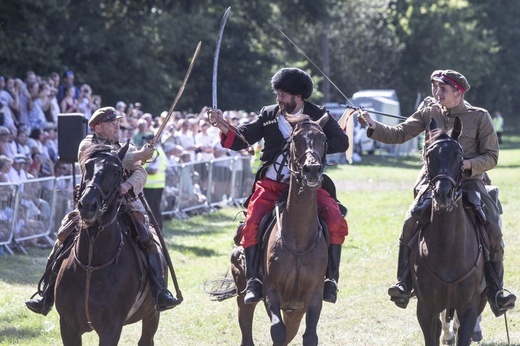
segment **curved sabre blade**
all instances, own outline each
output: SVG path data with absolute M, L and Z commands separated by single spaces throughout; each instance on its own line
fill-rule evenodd
M 231 10 L 231 7 L 228 7 L 223 16 L 221 22 L 218 35 L 214 56 L 213 74 L 212 85 L 212 105 L 213 109 L 217 109 L 217 75 L 219 55 L 222 38 L 225 26 Z
M 201 41 L 199 41 L 193 56 L 190 63 L 189 67 L 185 75 L 184 79 L 176 96 L 170 108 L 166 117 L 159 128 L 153 139 L 151 143 L 154 147 L 157 142 L 165 126 L 168 122 L 173 113 L 174 110 L 179 100 L 183 93 L 188 80 L 191 74 L 192 69 L 199 54 L 201 47 Z

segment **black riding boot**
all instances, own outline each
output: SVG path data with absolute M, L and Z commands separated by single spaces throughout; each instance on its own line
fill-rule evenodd
M 391 299 L 398 307 L 402 308 L 406 308 L 410 298 L 412 289 L 412 280 L 409 266 L 410 248 L 406 245 L 400 245 L 399 248 L 398 262 L 398 266 L 397 273 L 398 281 L 395 285 L 391 286 L 388 290 L 388 294 L 390 295 Z
M 262 281 L 258 278 L 259 256 L 259 245 L 255 245 L 244 249 L 245 258 L 246 264 L 245 272 L 247 281 L 246 289 L 246 293 L 244 297 L 244 304 L 250 304 L 255 303 L 261 300 L 263 295 L 262 290 Z
M 33 312 L 41 314 L 45 316 L 49 313 L 53 306 L 54 302 L 54 290 L 56 278 L 61 265 L 62 260 L 57 261 L 55 262 L 56 255 L 59 251 L 54 249 L 49 256 L 46 266 L 46 270 L 40 282 L 43 283 L 43 290 L 36 293 L 30 299 L 25 302 L 25 305 Z M 36 294 L 40 294 L 42 296 L 37 298 L 33 298 Z
M 489 261 L 485 263 L 485 275 L 487 287 L 488 289 L 487 296 L 490 307 L 495 316 L 498 317 L 508 310 L 514 308 L 516 299 L 516 296 L 508 291 L 503 289 L 503 275 L 504 277 L 503 260 L 497 261 Z
M 342 244 L 330 244 L 328 251 L 329 256 L 324 287 L 323 298 L 324 301 L 332 303 L 335 303 L 337 299 L 338 286 L 339 274 L 339 269 L 341 256 Z
M 147 256 L 151 271 L 150 275 L 152 276 L 151 285 L 152 291 L 155 298 L 158 311 L 162 311 L 170 309 L 180 304 L 182 302 L 174 297 L 168 289 L 165 278 L 164 261 L 161 253 L 152 253 Z

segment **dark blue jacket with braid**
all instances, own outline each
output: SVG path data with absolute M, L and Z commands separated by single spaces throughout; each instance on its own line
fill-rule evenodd
M 277 156 L 281 154 L 285 143 L 284 138 L 278 126 L 278 118 L 279 106 L 277 104 L 263 107 L 256 121 L 250 123 L 236 128 L 237 132 L 241 134 L 246 139 L 249 144 L 253 144 L 264 138 L 264 147 L 260 158 L 263 162 L 262 166 L 259 170 L 260 173 L 275 160 Z M 327 154 L 347 151 L 349 145 L 347 136 L 335 119 L 334 120 L 331 115 L 329 120 L 323 128 L 323 130 L 327 138 Z M 238 137 L 229 132 L 227 138 L 222 135 L 221 142 L 223 147 L 235 150 L 241 150 L 247 148 L 248 145 Z M 303 114 L 308 114 L 313 121 L 319 120 L 327 111 L 324 107 L 321 107 L 309 102 L 305 102 L 303 109 Z

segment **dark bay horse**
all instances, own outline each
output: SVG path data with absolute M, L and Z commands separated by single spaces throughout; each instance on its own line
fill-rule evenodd
M 56 281 L 55 300 L 56 308 L 60 316 L 60 325 L 62 341 L 65 346 L 82 345 L 81 335 L 86 332 L 95 331 L 99 337 L 99 345 L 108 346 L 118 345 L 123 325 L 142 321 L 142 333 L 138 345 L 151 346 L 159 323 L 159 313 L 155 308 L 155 301 L 150 291 L 145 266 L 139 264 L 140 251 L 136 251 L 127 231 L 119 219 L 119 209 L 121 202 L 120 187 L 123 177 L 122 159 L 128 149 L 128 143 L 117 152 L 104 145 L 94 145 L 86 150 L 80 161 L 82 176 L 81 184 L 78 193 L 78 209 L 81 220 L 78 233 L 68 257 L 64 259 Z
M 268 238 L 264 239 L 261 266 L 263 277 L 264 304 L 271 321 L 271 337 L 274 345 L 287 345 L 297 334 L 302 318 L 306 315 L 306 328 L 303 338 L 303 345 L 318 345 L 318 338 L 316 330 L 321 312 L 325 277 L 328 258 L 328 242 L 318 221 L 317 190 L 321 185 L 322 174 L 325 164 L 326 145 L 327 139 L 322 128 L 330 118 L 326 115 L 317 121 L 312 121 L 307 118 L 289 121 L 293 127 L 292 133 L 288 141 L 289 158 L 288 163 L 291 174 L 286 207 L 276 211 Z M 231 269 L 234 281 L 234 287 L 221 295 L 208 292 L 219 301 L 237 295 L 238 318 L 242 336 L 241 345 L 254 345 L 252 331 L 253 318 L 256 304 L 244 304 L 246 281 L 243 249 L 239 246 L 235 248 L 231 258 Z
M 437 128 L 434 120 L 430 125 L 430 138 L 426 144 L 425 159 L 429 188 L 432 194 L 432 206 L 430 222 L 419 232 L 418 245 L 413 247 L 411 265 L 414 287 L 418 299 L 417 306 L 417 315 L 424 337 L 426 346 L 440 345 L 441 323 L 439 315 L 443 310 L 456 311 L 460 324 L 457 337 L 457 346 L 470 345 L 474 327 L 478 316 L 482 311 L 486 303 L 484 288 L 483 269 L 484 260 L 477 226 L 470 211 L 464 209 L 461 190 L 463 154 L 458 139 L 462 131 L 462 123 L 457 116 L 451 135 Z

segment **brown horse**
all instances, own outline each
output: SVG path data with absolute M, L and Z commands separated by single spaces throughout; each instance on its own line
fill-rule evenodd
M 55 295 L 56 308 L 60 316 L 60 325 L 62 341 L 65 346 L 82 345 L 82 333 L 94 331 L 99 335 L 99 345 L 108 346 L 118 345 L 123 325 L 142 320 L 142 333 L 138 345 L 154 345 L 153 339 L 157 329 L 160 315 L 155 308 L 155 301 L 150 291 L 145 268 L 141 263 L 139 252 L 134 246 L 119 218 L 119 208 L 121 204 L 121 197 L 119 187 L 123 178 L 122 159 L 128 149 L 128 144 L 115 153 L 106 145 L 94 145 L 86 150 L 80 162 L 82 178 L 78 194 L 78 209 L 81 219 L 78 234 L 68 257 L 64 259 L 56 281 Z
M 479 233 L 473 216 L 464 208 L 461 191 L 463 154 L 458 139 L 462 131 L 462 124 L 457 116 L 451 136 L 436 128 L 435 120 L 430 125 L 430 138 L 426 145 L 425 158 L 430 190 L 432 194 L 432 206 L 430 222 L 420 230 L 418 241 L 418 247 L 414 245 L 411 264 L 415 291 L 417 295 L 417 315 L 424 337 L 426 346 L 440 344 L 441 322 L 438 315 L 444 310 L 456 311 L 460 324 L 457 337 L 457 346 L 470 345 L 477 318 L 484 308 L 486 301 L 484 289 L 483 268 L 484 261 Z
M 316 122 L 308 119 L 290 120 L 293 130 L 288 142 L 289 154 L 289 167 L 291 174 L 286 205 L 283 210 L 277 210 L 273 218 L 272 227 L 264 242 L 261 263 L 263 278 L 264 303 L 271 322 L 271 337 L 274 345 L 287 345 L 297 334 L 302 318 L 306 315 L 306 330 L 303 336 L 303 345 L 318 345 L 318 338 L 316 330 L 321 312 L 325 277 L 328 258 L 328 243 L 318 219 L 317 188 L 321 186 L 322 175 L 325 163 L 326 144 L 327 140 L 322 128 L 329 119 L 326 114 Z M 214 290 L 209 293 L 219 301 L 237 295 L 238 317 L 242 336 L 241 345 L 254 345 L 252 331 L 253 318 L 256 304 L 244 304 L 246 281 L 244 256 L 242 247 L 236 247 L 231 257 L 231 268 L 235 286 L 228 290 Z

